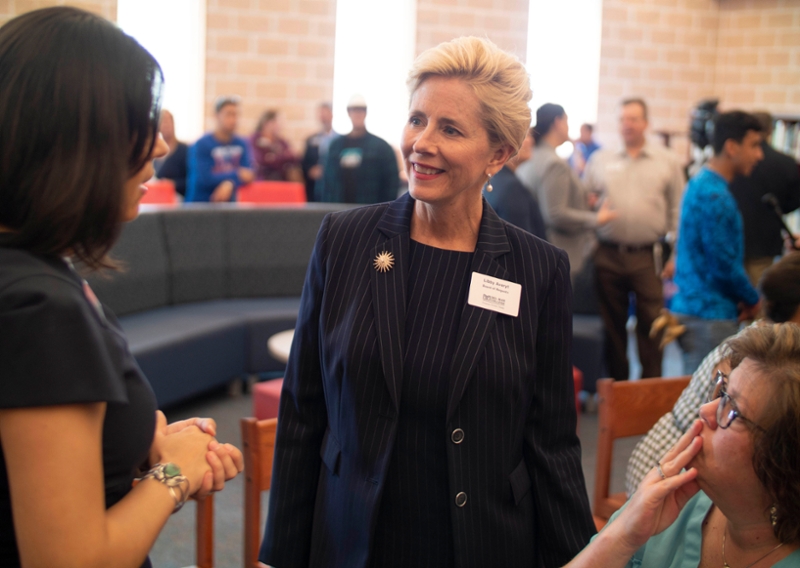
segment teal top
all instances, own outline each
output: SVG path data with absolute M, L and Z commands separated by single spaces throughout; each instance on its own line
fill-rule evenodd
M 702 547 L 702 524 L 713 503 L 705 493 L 700 490 L 686 505 L 675 522 L 662 532 L 650 538 L 634 555 L 626 566 L 630 568 L 697 568 L 700 562 Z M 800 568 L 800 548 L 773 566 L 777 568 Z M 608 524 L 614 521 L 623 509 L 619 510 L 611 518 Z

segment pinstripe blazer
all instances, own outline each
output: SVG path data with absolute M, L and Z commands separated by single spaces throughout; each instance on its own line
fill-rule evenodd
M 294 341 L 283 385 L 268 518 L 259 560 L 277 568 L 314 567 L 365 567 L 396 434 L 401 390 L 411 214 L 415 201 L 407 194 L 393 202 L 330 214 L 322 222 L 307 274 Z M 512 317 L 464 304 L 452 364 L 446 426 L 440 434 L 446 438 L 455 558 L 458 567 L 510 567 L 561 566 L 582 549 L 594 532 L 580 460 L 570 360 L 571 328 L 571 290 L 566 253 L 502 221 L 486 202 L 471 270 L 521 284 L 520 317 Z M 397 262 L 387 273 L 372 267 L 376 255 L 391 251 Z M 465 492 L 466 503 L 458 507 L 455 496 Z M 460 427 L 463 441 L 451 435 Z

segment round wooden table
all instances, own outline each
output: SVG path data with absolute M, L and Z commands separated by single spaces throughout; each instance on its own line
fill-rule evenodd
M 267 342 L 268 351 L 272 357 L 281 362 L 286 363 L 288 360 L 294 335 L 294 330 L 290 329 L 276 334 L 270 337 Z

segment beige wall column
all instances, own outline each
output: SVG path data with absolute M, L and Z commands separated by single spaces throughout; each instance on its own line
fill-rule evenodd
M 646 100 L 650 108 L 650 131 L 688 132 L 689 111 L 700 99 L 713 95 L 718 23 L 718 0 L 659 0 L 645 3 L 632 0 L 604 0 L 601 48 L 601 61 L 598 106 L 597 138 L 605 145 L 616 146 L 620 144 L 617 132 L 618 104 L 622 98 L 640 96 Z M 676 151 L 685 152 L 686 141 L 684 137 L 675 141 Z
M 213 102 L 219 95 L 238 94 L 243 98 L 243 119 L 240 126 L 240 134 L 250 135 L 261 113 L 268 108 L 278 108 L 283 115 L 285 136 L 292 142 L 296 151 L 302 150 L 302 140 L 318 128 L 315 117 L 317 103 L 332 98 L 336 1 L 332 0 L 207 0 L 206 126 L 210 129 L 213 124 Z
M 527 45 L 528 11 L 529 0 L 418 0 L 417 9 L 417 54 L 440 43 L 460 36 L 473 35 L 487 37 L 500 47 L 517 55 L 521 60 L 525 62 Z
M 739 106 L 751 110 L 764 109 L 776 114 L 800 115 L 800 0 L 726 0 L 720 4 L 720 18 L 716 81 L 716 90 L 726 107 Z

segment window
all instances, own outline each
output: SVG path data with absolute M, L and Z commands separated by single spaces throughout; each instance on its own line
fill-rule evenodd
M 400 141 L 401 132 L 407 116 L 408 94 L 405 81 L 415 55 L 416 27 L 416 0 L 399 0 L 388 2 L 369 0 L 337 0 L 333 95 L 334 129 L 343 135 L 352 129 L 346 110 L 347 102 L 352 95 L 358 93 L 365 97 L 368 105 L 367 126 L 369 131 L 397 147 Z
M 163 108 L 171 111 L 175 119 L 176 136 L 181 141 L 192 142 L 202 135 L 204 129 L 206 2 L 198 0 L 118 0 L 117 9 L 118 24 L 125 32 L 133 37 L 154 56 L 161 66 L 165 77 Z
M 560 0 L 556 2 L 545 0 L 530 0 L 528 27 L 527 67 L 531 77 L 533 96 L 531 104 L 535 116 L 535 110 L 545 103 L 555 103 L 564 107 L 569 119 L 570 136 L 577 139 L 581 123 L 595 124 L 597 117 L 602 19 L 602 0 Z

